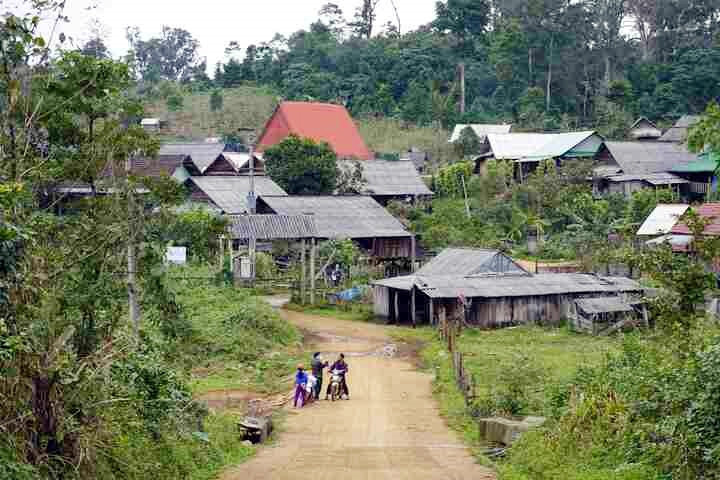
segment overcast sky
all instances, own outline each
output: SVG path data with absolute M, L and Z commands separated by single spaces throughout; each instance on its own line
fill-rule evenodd
M 66 12 L 71 22 L 63 28 L 66 34 L 81 42 L 89 37 L 90 24 L 93 19 L 100 19 L 108 35 L 107 43 L 114 56 L 121 56 L 129 48 L 124 34 L 127 26 L 139 26 L 144 39 L 158 34 L 163 25 L 185 28 L 201 43 L 201 55 L 208 58 L 209 71 L 213 71 L 215 62 L 224 60 L 224 50 L 230 41 L 237 40 L 242 47 L 271 39 L 276 32 L 286 36 L 302 28 L 306 28 L 317 19 L 320 8 L 330 0 L 67 0 Z M 401 17 L 403 31 L 414 29 L 433 20 L 436 0 L 394 0 Z M 383 25 L 388 21 L 396 21 L 390 0 L 380 0 L 377 26 Z M 331 0 L 342 8 L 347 18 L 351 18 L 361 0 Z M 0 0 L 0 5 L 7 5 L 16 0 Z

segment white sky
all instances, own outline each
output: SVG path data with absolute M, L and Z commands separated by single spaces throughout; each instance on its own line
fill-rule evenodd
M 126 26 L 138 26 L 144 39 L 159 34 L 162 25 L 187 29 L 200 43 L 201 55 L 208 58 L 208 70 L 212 73 L 216 62 L 225 59 L 224 50 L 230 41 L 237 40 L 243 49 L 249 45 L 271 40 L 276 32 L 286 36 L 300 29 L 306 29 L 317 19 L 320 8 L 330 1 L 339 5 L 349 20 L 362 0 L 67 0 L 66 12 L 71 22 L 63 27 L 64 32 L 80 43 L 89 37 L 90 24 L 93 19 L 99 19 L 108 37 L 106 43 L 115 57 L 125 54 L 128 48 L 125 33 Z M 436 0 L 394 0 L 401 17 L 403 33 L 434 20 Z M 395 14 L 390 0 L 380 0 L 377 23 L 378 28 L 388 21 L 395 21 Z M 0 0 L 0 11 L 8 11 L 8 6 L 20 0 Z

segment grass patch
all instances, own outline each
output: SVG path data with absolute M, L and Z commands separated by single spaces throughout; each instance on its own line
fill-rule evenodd
M 359 303 L 353 303 L 345 305 L 337 305 L 325 304 L 309 306 L 305 306 L 293 303 L 286 305 L 286 309 L 309 315 L 328 317 L 344 320 L 351 321 L 374 322 L 376 319 L 371 305 Z
M 580 367 L 597 365 L 601 363 L 607 352 L 616 350 L 620 342 L 613 338 L 602 338 L 576 334 L 566 329 L 548 329 L 531 326 L 489 331 L 465 329 L 458 342 L 459 348 L 465 353 L 466 368 L 475 375 L 477 400 L 473 408 L 467 408 L 464 398 L 456 386 L 451 357 L 435 329 L 425 328 L 416 329 L 392 328 L 390 334 L 396 340 L 421 345 L 419 355 L 422 367 L 434 373 L 433 393 L 439 404 L 441 413 L 451 428 L 459 433 L 481 464 L 492 465 L 491 461 L 482 454 L 486 445 L 480 435 L 477 418 L 488 413 L 482 411 L 496 405 L 519 378 L 524 381 L 528 380 L 525 370 L 527 363 L 533 364 L 533 370 L 540 372 L 539 383 L 527 386 L 525 403 L 519 413 L 527 415 L 545 415 L 550 407 L 551 396 L 557 386 L 570 382 Z
M 420 127 L 408 124 L 400 120 L 388 118 L 380 119 L 371 118 L 369 119 L 361 119 L 357 121 L 360 132 L 370 149 L 377 152 L 399 153 L 407 151 L 414 147 L 429 153 L 434 164 L 442 164 L 456 158 L 452 146 L 449 142 L 450 133 L 442 128 L 426 127 Z

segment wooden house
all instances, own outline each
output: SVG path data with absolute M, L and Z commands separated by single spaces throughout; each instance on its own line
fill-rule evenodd
M 559 165 L 565 160 L 574 159 L 579 159 L 593 162 L 603 143 L 603 138 L 594 131 L 564 133 L 524 133 L 488 134 L 486 139 L 476 160 L 476 172 L 482 175 L 486 172 L 486 164 L 488 159 L 505 160 L 512 161 L 515 165 L 515 175 L 518 181 L 522 181 L 535 170 L 541 161 L 551 159 Z
M 571 326 L 575 331 L 603 336 L 608 335 L 626 327 L 642 322 L 647 325 L 648 321 L 647 314 L 644 305 L 636 300 L 628 300 L 619 296 L 614 297 L 588 298 L 577 299 L 571 306 L 569 318 Z
M 629 138 L 635 141 L 654 141 L 659 139 L 663 133 L 656 125 L 645 117 L 641 117 L 632 125 L 628 134 Z
M 213 175 L 205 176 L 191 176 L 184 182 L 190 192 L 190 202 L 196 204 L 202 204 L 210 207 L 219 213 L 229 215 L 237 215 L 249 212 L 248 197 L 250 190 L 250 177 L 237 175 L 229 176 Z M 287 196 L 286 192 L 268 177 L 260 176 L 253 179 L 256 196 L 266 195 Z
M 659 141 L 663 142 L 680 143 L 686 142 L 688 135 L 689 129 L 699 122 L 701 118 L 700 116 L 686 115 L 681 117 L 678 121 L 659 138 Z
M 374 157 L 366 145 L 356 125 L 346 108 L 341 105 L 307 102 L 282 102 L 277 108 L 267 123 L 259 139 L 257 147 L 257 152 L 263 152 L 268 148 L 281 142 L 290 135 L 311 139 L 317 142 L 324 142 L 330 145 L 340 159 L 347 159 L 368 160 Z
M 258 201 L 258 213 L 293 216 L 308 215 L 312 216 L 316 226 L 318 239 L 350 239 L 356 242 L 374 258 L 383 261 L 402 259 L 406 260 L 414 258 L 415 250 L 414 236 L 404 228 L 400 222 L 371 197 L 359 195 L 337 196 L 283 196 L 261 195 Z
M 595 168 L 593 181 L 595 194 L 599 196 L 616 193 L 630 197 L 633 192 L 648 188 L 673 188 L 679 195 L 683 190 L 683 186 L 689 182 L 671 171 L 675 168 L 689 163 L 697 159 L 696 155 L 688 151 L 684 145 L 669 142 L 625 141 L 623 142 L 605 142 L 597 156 L 597 163 Z
M 396 161 L 382 160 L 370 160 L 361 163 L 363 184 L 361 194 L 370 196 L 382 205 L 387 205 L 391 200 L 412 201 L 431 198 L 433 193 L 425 183 L 412 162 L 400 160 Z M 352 171 L 355 161 L 341 161 L 338 166 L 342 170 Z
M 717 172 L 720 158 L 715 154 L 711 152 L 705 152 L 689 163 L 680 164 L 675 166 L 671 169 L 672 173 L 682 178 L 688 182 L 683 190 L 686 198 L 691 201 L 702 201 L 706 199 L 709 194 L 718 192 L 718 179 Z
M 509 258 L 498 252 L 484 254 L 493 259 L 488 263 L 478 263 L 476 254 L 453 250 L 449 254 L 441 255 L 413 275 L 374 282 L 374 311 L 377 316 L 397 323 L 434 324 L 460 316 L 469 324 L 483 328 L 496 328 L 524 324 L 557 325 L 573 312 L 575 299 L 592 298 L 641 295 L 642 287 L 636 282 L 626 278 L 601 277 L 593 274 L 530 274 Z M 468 268 L 450 268 L 455 265 L 468 265 Z

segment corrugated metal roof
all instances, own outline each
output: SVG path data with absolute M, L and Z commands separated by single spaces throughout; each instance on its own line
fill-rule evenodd
M 415 273 L 419 276 L 448 275 L 458 275 L 467 276 L 482 273 L 499 273 L 511 271 L 518 273 L 528 273 L 512 259 L 498 250 L 482 249 L 454 248 L 446 248 L 437 256 Z
M 362 160 L 368 160 L 374 157 L 366 145 L 355 123 L 346 108 L 342 105 L 310 102 L 301 102 L 285 101 L 280 104 L 265 128 L 258 143 L 258 151 L 263 151 L 275 144 L 280 142 L 283 138 L 271 138 L 273 133 L 271 128 L 274 122 L 279 122 L 278 116 L 281 116 L 291 133 L 303 138 L 309 138 L 317 142 L 327 142 L 333 149 L 339 158 L 356 158 Z
M 432 298 L 457 298 L 462 295 L 468 298 L 492 298 L 579 294 L 618 293 L 623 292 L 642 292 L 642 287 L 633 280 L 621 277 L 603 277 L 591 274 L 562 273 L 552 274 L 518 275 L 489 275 L 464 277 L 456 275 L 446 276 L 410 276 L 378 281 L 373 284 L 398 289 L 409 290 L 408 285 L 415 285 L 424 293 Z
M 645 242 L 646 245 L 651 246 L 656 246 L 665 244 L 669 244 L 672 247 L 673 251 L 687 251 L 695 238 L 691 235 L 685 235 L 667 234 Z
M 685 184 L 690 182 L 671 173 L 668 173 L 633 174 L 625 174 L 609 175 L 604 177 L 607 181 L 614 182 L 644 181 L 657 186 L 662 185 Z
M 181 155 L 185 157 L 190 157 L 197 168 L 202 173 L 216 160 L 219 155 L 223 153 L 225 146 L 223 143 L 170 143 L 161 145 L 159 153 L 160 156 L 176 156 Z
M 145 118 L 141 120 L 140 124 L 143 126 L 159 126 L 160 124 L 160 119 L 156 118 Z
M 231 217 L 228 231 L 233 239 L 246 239 L 253 238 L 261 240 L 295 239 L 312 238 L 317 237 L 317 231 L 312 216 L 304 215 L 289 216 L 287 215 L 240 215 Z
M 484 141 L 488 134 L 506 134 L 511 132 L 512 126 L 511 124 L 457 124 L 454 129 L 449 142 L 453 143 L 459 140 L 464 129 L 468 127 L 472 128 L 475 133 L 478 137 L 480 141 Z
M 656 207 L 647 218 L 637 232 L 638 236 L 646 236 L 661 235 L 669 233 L 688 209 L 690 205 L 678 204 L 661 204 Z
M 288 196 L 284 197 L 268 196 L 263 196 L 262 200 L 276 213 L 282 215 L 312 215 L 318 232 L 318 236 L 322 238 L 352 239 L 394 237 L 410 237 L 411 235 L 396 218 L 372 198 L 368 196 Z
M 671 171 L 674 167 L 692 162 L 697 158 L 696 154 L 689 152 L 685 146 L 680 144 L 657 142 L 605 142 L 607 149 L 625 174 L 644 174 L 666 172 Z
M 246 176 L 196 176 L 189 179 L 211 199 L 224 213 L 229 215 L 238 214 L 244 214 L 247 210 L 247 198 L 250 188 L 250 179 Z M 285 191 L 268 177 L 264 176 L 255 177 L 255 191 L 258 196 L 267 195 L 287 195 Z
M 709 222 L 706 226 L 703 234 L 710 236 L 720 236 L 720 203 L 706 203 L 698 207 L 693 207 L 693 210 L 702 218 Z M 689 228 L 683 222 L 679 222 L 672 228 L 671 233 L 675 234 L 690 235 L 691 233 Z
M 370 160 L 359 163 L 363 170 L 363 177 L 366 182 L 364 188 L 367 194 L 371 195 L 414 196 L 428 196 L 433 194 L 424 182 L 412 161 L 400 161 Z M 346 161 L 339 161 L 338 166 L 342 169 L 352 169 L 354 162 Z
M 576 299 L 575 302 L 576 306 L 583 312 L 587 314 L 618 313 L 635 311 L 634 310 L 633 306 L 622 300 L 622 298 L 615 296 L 610 296 L 608 297 Z
M 525 159 L 529 161 L 560 157 L 593 135 L 595 135 L 595 131 L 584 131 L 553 134 L 531 133 L 488 134 L 487 138 L 495 159 L 516 160 L 521 160 Z
M 700 121 L 701 117 L 699 116 L 685 115 L 678 120 L 674 126 L 669 129 L 659 140 L 661 142 L 667 142 L 682 143 L 686 141 L 689 129 Z
M 680 173 L 713 173 L 718 170 L 720 159 L 718 156 L 713 153 L 703 153 L 697 157 L 697 159 L 689 163 L 674 167 L 669 171 Z
M 249 168 L 250 155 L 249 152 L 223 152 L 222 156 L 227 160 L 238 170 L 245 168 Z M 257 168 L 262 165 L 263 159 L 262 154 L 256 153 L 253 156 L 255 160 L 254 167 Z

